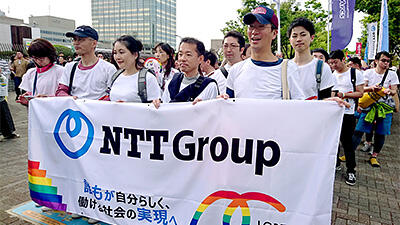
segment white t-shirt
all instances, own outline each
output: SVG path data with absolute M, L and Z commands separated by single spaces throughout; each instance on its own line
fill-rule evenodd
M 316 72 L 318 60 L 314 58 L 312 61 L 304 65 L 298 66 L 298 76 L 293 76 L 297 81 L 302 89 L 306 99 L 318 99 L 318 94 L 316 78 Z M 321 81 L 320 86 L 320 90 L 323 90 L 327 88 L 333 87 L 335 84 L 335 78 L 332 74 L 331 70 L 328 64 L 324 63 L 322 67 Z
M 110 93 L 110 101 L 114 101 L 138 102 L 142 102 L 140 97 L 138 94 L 138 78 L 139 72 L 132 75 L 126 75 L 120 74 L 113 84 Z M 146 82 L 147 100 L 150 101 L 161 98 L 161 91 L 155 76 L 148 71 L 146 74 Z
M 97 63 L 92 69 L 82 70 L 77 67 L 75 73 L 72 86 L 71 95 L 76 96 L 79 98 L 83 98 L 92 99 L 96 100 L 106 95 L 106 90 L 110 83 L 112 76 L 116 71 L 116 67 L 100 58 Z M 64 72 L 59 83 L 64 85 L 69 86 L 70 78 L 71 71 L 73 66 L 76 62 L 73 62 L 66 64 Z
M 384 74 L 379 74 L 374 70 L 376 69 L 369 69 L 364 72 L 364 78 L 366 86 L 366 87 L 370 87 L 375 85 L 380 84 L 383 78 Z M 397 74 L 393 71 L 389 71 L 383 85 L 384 88 L 390 88 L 394 85 L 398 85 L 399 84 L 399 80 Z M 379 99 L 378 102 L 384 102 L 390 106 L 394 107 L 395 105 L 394 101 L 392 96 L 388 95 Z
M 376 69 L 369 69 L 364 72 L 364 78 L 367 87 L 370 87 L 380 83 L 382 81 L 384 74 L 379 74 L 374 70 Z M 399 80 L 396 73 L 393 71 L 389 71 L 384 83 L 383 87 L 388 88 L 389 88 L 394 85 L 398 85 L 399 84 Z
M 349 93 L 354 91 L 352 82 L 351 81 L 351 69 L 348 69 L 347 71 L 343 73 L 338 73 L 336 70 L 333 74 L 336 79 L 336 84 L 333 88 L 332 90 L 338 91 L 342 93 Z M 346 98 L 345 101 L 349 103 L 350 107 L 349 108 L 345 108 L 345 114 L 354 114 L 355 112 L 355 102 L 353 98 Z M 357 70 L 356 71 L 356 79 L 355 86 L 363 85 L 364 83 L 364 77 L 361 71 Z
M 214 99 L 217 97 L 218 93 L 218 88 L 216 83 L 214 82 L 210 82 L 205 88 L 196 98 L 202 99 L 203 100 L 207 100 Z M 171 101 L 170 94 L 168 88 L 169 85 L 171 80 L 167 83 L 164 92 L 162 96 L 162 102 L 167 103 L 168 103 Z M 180 91 L 181 91 L 190 84 L 187 84 L 181 83 L 179 92 Z M 196 80 L 197 79 L 193 79 L 193 84 Z
M 226 82 L 227 80 L 223 74 L 220 69 L 213 71 L 213 73 L 209 76 L 208 77 L 213 79 L 216 80 L 220 94 L 222 94 L 226 92 Z
M 276 62 L 262 62 L 254 61 L 250 58 L 249 58 L 241 62 L 235 64 L 230 70 L 227 82 L 227 89 L 234 91 L 235 98 L 245 98 L 268 99 L 282 99 L 281 77 L 282 63 L 281 59 Z M 305 99 L 303 92 L 296 80 L 293 78 L 298 75 L 297 65 L 293 62 L 289 60 L 287 70 L 288 83 L 291 99 L 298 99 L 302 100 Z M 260 64 L 258 66 L 254 63 Z
M 55 93 L 57 89 L 59 82 L 64 71 L 64 67 L 55 64 L 48 70 L 44 72 L 38 73 L 36 85 L 35 95 L 39 95 L 39 94 L 51 96 L 55 96 Z M 22 81 L 19 87 L 24 90 L 33 94 L 33 89 L 36 72 L 36 68 L 30 68 L 25 74 L 22 78 Z

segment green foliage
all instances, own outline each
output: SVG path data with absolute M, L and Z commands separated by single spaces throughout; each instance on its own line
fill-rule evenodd
M 328 18 L 328 12 L 323 9 L 321 3 L 317 0 L 309 0 L 305 2 L 304 7 L 302 7 L 294 0 L 281 1 L 280 18 L 281 16 L 281 50 L 285 58 L 294 58 L 294 51 L 291 46 L 288 38 L 286 34 L 290 23 L 295 19 L 299 17 L 305 17 L 311 20 L 314 24 L 316 32 L 314 40 L 312 44 L 312 48 L 326 48 L 327 36 L 327 32 L 325 29 Z M 226 22 L 226 26 L 221 31 L 225 34 L 231 30 L 236 30 L 242 33 L 248 42 L 247 31 L 247 26 L 242 22 L 243 16 L 259 5 L 265 5 L 275 10 L 276 6 L 275 4 L 268 4 L 264 2 L 255 0 L 242 0 L 243 4 L 242 8 L 237 10 L 238 15 L 237 19 Z M 273 42 L 272 50 L 275 52 L 277 48 L 277 41 Z
M 73 56 L 73 52 L 70 48 L 60 45 L 54 45 L 55 49 L 56 47 L 57 53 L 58 54 L 63 53 L 65 57 L 71 56 L 71 57 Z
M 400 17 L 399 19 L 400 11 L 400 0 L 387 0 L 389 15 L 389 50 L 395 54 L 400 55 Z M 367 40 L 367 24 L 373 22 L 378 22 L 379 25 L 381 6 L 381 0 L 356 0 L 355 10 L 369 14 L 362 20 L 363 26 L 362 36 L 359 41 L 363 43 L 363 48 L 364 50 Z

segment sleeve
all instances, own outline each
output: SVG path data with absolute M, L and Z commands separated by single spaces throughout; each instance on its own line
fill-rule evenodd
M 365 71 L 363 75 L 364 75 L 364 83 L 365 83 L 369 84 L 366 86 L 371 86 L 369 83 L 370 78 L 369 80 L 369 78 L 370 70 L 366 70 L 368 71 Z
M 22 81 L 19 87 L 19 88 L 24 90 L 28 92 L 33 92 L 33 86 L 35 73 L 34 70 L 36 69 L 31 69 L 26 72 L 26 74 L 22 77 Z
M 105 74 L 106 85 L 108 88 L 111 84 L 111 81 L 114 74 L 117 70 L 114 65 L 113 65 L 110 63 L 106 62 L 108 66 L 108 67 Z
M 227 80 L 223 74 L 219 73 L 218 72 L 218 76 L 215 77 L 217 82 L 220 94 L 226 93 L 226 86 Z
M 362 71 L 356 70 L 356 86 L 362 85 L 365 83 L 364 79 L 365 81 L 364 75 Z
M 336 83 L 336 79 L 334 75 L 332 73 L 330 67 L 327 63 L 324 63 L 323 66 L 323 70 L 321 78 L 321 85 L 320 90 L 322 90 L 333 87 Z
M 196 97 L 203 100 L 207 100 L 214 99 L 217 97 L 218 93 L 218 87 L 216 83 L 214 82 L 210 82 L 205 89 Z
M 69 85 L 70 75 L 72 68 L 72 67 L 75 62 L 70 62 L 72 63 L 68 63 L 65 67 L 61 77 L 59 81 L 59 84 L 62 84 L 68 87 Z
M 161 98 L 161 90 L 156 77 L 152 74 L 148 72 L 146 73 L 146 77 L 147 99 L 148 101 Z
M 392 77 L 391 79 L 392 83 L 391 81 L 390 85 L 398 85 L 399 83 L 399 79 L 396 73 L 396 72 L 393 71 L 391 72 L 390 73 Z

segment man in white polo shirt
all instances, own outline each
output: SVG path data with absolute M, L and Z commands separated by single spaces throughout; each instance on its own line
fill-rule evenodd
M 71 37 L 76 53 L 82 58 L 77 62 L 71 62 L 66 65 L 57 90 L 56 92 L 56 96 L 75 96 L 79 98 L 94 99 L 99 99 L 106 95 L 106 91 L 113 75 L 116 71 L 116 68 L 110 63 L 96 57 L 95 52 L 98 39 L 97 31 L 89 26 L 80 26 L 75 29 L 75 31 L 66 33 L 66 37 Z

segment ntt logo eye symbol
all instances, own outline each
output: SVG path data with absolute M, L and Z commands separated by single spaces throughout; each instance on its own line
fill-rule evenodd
M 248 192 L 243 194 L 239 194 L 235 192 L 231 191 L 218 191 L 205 198 L 196 211 L 191 221 L 190 225 L 197 225 L 200 217 L 207 208 L 209 206 L 218 200 L 225 199 L 233 200 L 228 206 L 224 213 L 223 218 L 223 225 L 230 225 L 231 218 L 235 210 L 240 206 L 242 213 L 242 225 L 250 225 L 250 212 L 249 207 L 247 203 L 250 200 L 254 200 L 264 202 L 272 206 L 280 212 L 284 212 L 286 209 L 284 205 L 277 200 L 270 196 L 262 193 L 254 192 Z
M 69 157 L 73 159 L 77 159 L 86 153 L 91 145 L 93 141 L 94 133 L 94 129 L 93 125 L 85 115 L 79 111 L 75 111 L 70 109 L 66 109 L 59 117 L 54 130 L 54 137 L 57 143 L 63 152 Z M 60 130 L 62 123 L 66 119 L 65 127 L 66 131 L 70 138 L 74 138 L 80 134 L 82 129 L 82 119 L 86 124 L 88 133 L 87 134 L 87 139 L 83 145 L 80 149 L 76 151 L 72 151 L 67 148 L 61 139 L 60 133 L 65 133 Z M 71 120 L 73 120 L 75 125 L 73 130 L 71 130 Z

